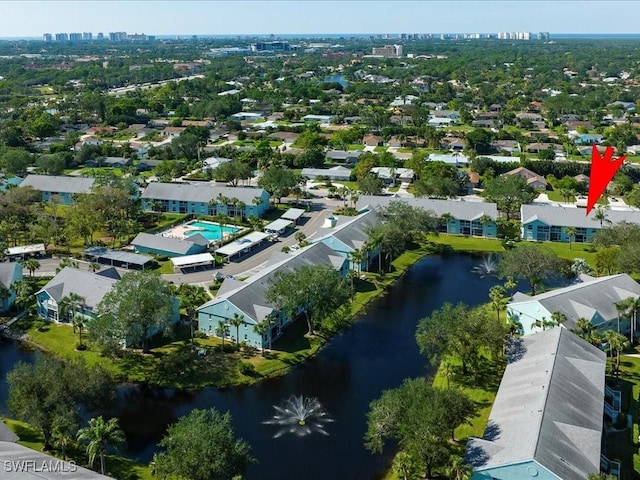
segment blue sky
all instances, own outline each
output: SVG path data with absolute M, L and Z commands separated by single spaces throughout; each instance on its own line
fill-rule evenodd
M 202 34 L 369 33 L 433 33 L 446 32 L 457 33 L 515 31 L 548 31 L 552 33 L 640 33 L 640 29 L 632 22 L 621 22 L 619 18 L 637 18 L 640 14 L 640 2 L 609 0 L 600 1 L 560 0 L 543 1 L 515 0 L 490 1 L 478 0 L 413 0 L 339 0 L 320 1 L 312 0 L 247 0 L 235 1 L 213 0 L 196 1 L 182 0 L 112 0 L 28 1 L 0 0 L 0 37 L 23 36 L 39 36 L 45 32 L 96 32 L 122 31 L 161 35 L 168 34 Z

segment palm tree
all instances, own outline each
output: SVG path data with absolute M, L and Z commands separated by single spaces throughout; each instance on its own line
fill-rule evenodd
M 239 315 L 238 313 L 234 313 L 232 318 L 229 321 L 230 325 L 236 327 L 236 334 L 235 341 L 238 346 L 240 342 L 239 335 L 239 328 L 244 322 L 244 315 Z
M 230 218 L 228 215 L 221 213 L 217 213 L 217 214 L 213 216 L 213 218 L 214 222 L 218 223 L 220 228 L 220 244 L 222 244 L 224 236 L 224 226 L 228 224 L 230 222 Z
M 263 323 L 267 326 L 269 331 L 277 323 L 278 319 L 278 317 L 272 312 L 267 315 L 264 318 L 262 322 Z M 273 335 L 269 334 L 269 349 L 271 352 L 272 348 L 272 343 Z
M 560 192 L 559 192 L 561 196 L 565 201 L 565 203 L 568 203 L 570 198 L 573 196 L 573 192 L 571 190 L 567 189 L 560 189 Z
M 497 316 L 498 321 L 500 321 L 500 312 L 506 305 L 509 299 L 505 298 L 506 292 L 505 288 L 500 285 L 496 285 L 491 287 L 489 291 L 489 295 L 492 304 L 496 310 Z
M 632 346 L 634 342 L 635 332 L 637 326 L 637 315 L 640 310 L 640 297 L 629 297 L 623 301 L 626 307 L 625 315 L 629 318 L 630 322 L 630 340 Z
M 82 340 L 82 334 L 84 329 L 86 325 L 86 319 L 83 315 L 79 314 L 75 314 L 72 319 L 72 323 L 74 331 L 78 330 L 79 336 L 79 341 L 78 348 L 83 350 L 84 346 Z
M 105 453 L 110 445 L 116 446 L 125 442 L 124 433 L 119 427 L 117 418 L 112 418 L 106 422 L 102 416 L 98 416 L 89 420 L 89 426 L 79 430 L 77 436 L 78 440 L 82 442 L 87 442 L 87 453 L 89 457 L 89 464 L 93 465 L 96 456 L 100 456 L 101 470 L 102 475 L 106 475 L 105 462 Z
M 363 251 L 359 249 L 355 249 L 349 254 L 353 270 L 355 270 L 358 275 L 360 275 L 362 262 L 364 261 L 365 255 Z
M 445 213 L 440 216 L 441 223 L 445 226 L 447 235 L 449 232 L 449 223 L 455 218 L 449 213 Z
M 621 351 L 628 345 L 627 340 L 625 336 L 615 332 L 609 330 L 604 333 L 604 338 L 607 343 L 608 347 L 608 351 L 611 352 L 612 370 L 612 374 L 617 374 L 618 370 L 619 371 Z M 613 351 L 617 352 L 616 353 L 616 360 L 614 364 L 613 357 Z
M 222 339 L 222 349 L 224 352 L 225 337 L 227 336 L 228 332 L 228 326 L 224 321 L 220 320 L 219 322 L 218 320 L 218 325 L 216 328 L 216 335 Z
M 619 301 L 614 303 L 617 313 L 617 333 L 620 333 L 620 324 L 621 316 L 623 316 L 627 308 L 626 301 L 627 300 L 621 300 Z
M 378 257 L 378 272 L 382 272 L 382 256 L 384 241 L 384 232 L 380 227 L 374 228 L 367 232 L 369 236 L 368 243 L 369 247 L 372 250 L 377 251 Z
M 24 267 L 29 271 L 30 277 L 33 277 L 35 271 L 40 268 L 41 265 L 39 261 L 35 259 L 32 258 L 24 262 Z
M 608 216 L 603 206 L 599 205 L 596 209 L 594 216 L 592 220 L 597 221 L 599 221 L 601 229 L 603 227 L 603 223 L 611 224 L 612 223 L 608 218 Z
M 558 326 L 562 324 L 567 321 L 567 318 L 565 314 L 559 311 L 554 311 L 551 316 L 551 319 L 553 323 L 557 326 Z
M 483 237 L 485 238 L 487 237 L 486 230 L 486 225 L 490 223 L 492 219 L 489 215 L 485 214 L 484 214 L 478 219 L 479 223 L 483 226 Z
M 180 297 L 180 301 L 190 322 L 190 332 L 191 342 L 193 345 L 194 339 L 194 327 L 197 317 L 197 308 L 210 299 L 204 288 L 200 286 L 185 284 L 181 284 L 177 292 Z
M 594 328 L 590 320 L 583 317 L 580 317 L 576 322 L 575 328 L 573 330 L 574 333 L 585 340 L 590 341 L 591 334 Z
M 565 231 L 566 231 L 566 233 L 569 238 L 569 243 L 570 251 L 572 248 L 572 242 L 573 240 L 574 242 L 577 231 L 578 230 L 574 227 L 567 227 Z
M 271 327 L 268 323 L 263 321 L 258 323 L 254 326 L 254 330 L 261 338 L 260 344 L 261 346 L 261 353 L 263 357 L 264 355 L 264 337 Z
M 251 216 L 247 219 L 251 225 L 253 230 L 256 231 L 261 231 L 263 223 L 261 219 L 256 216 Z
M 77 269 L 79 266 L 78 262 L 74 260 L 69 257 L 64 257 L 61 261 L 59 265 L 56 269 L 56 274 L 63 270 L 64 268 L 68 267 Z
M 85 298 L 74 292 L 71 292 L 60 300 L 58 304 L 58 321 L 69 321 L 83 310 L 85 303 Z M 74 334 L 76 329 L 74 325 Z
M 472 475 L 472 470 L 471 466 L 465 463 L 463 458 L 459 456 L 455 455 L 450 458 L 449 464 L 446 470 L 449 479 L 454 480 L 470 480 Z

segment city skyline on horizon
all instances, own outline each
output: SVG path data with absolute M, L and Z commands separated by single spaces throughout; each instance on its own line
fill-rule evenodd
M 552 1 L 540 0 L 504 0 L 500 1 L 440 0 L 406 1 L 358 0 L 320 2 L 315 0 L 283 1 L 246 0 L 232 1 L 217 0 L 201 1 L 186 1 L 166 0 L 152 3 L 145 0 L 73 2 L 51 0 L 29 2 L 3 1 L 3 14 L 0 20 L 0 37 L 42 37 L 43 33 L 80 32 L 105 33 L 119 31 L 160 36 L 205 36 L 330 35 L 394 34 L 405 33 L 492 33 L 518 31 L 537 32 L 541 31 L 559 34 L 632 34 L 640 32 L 619 32 L 619 21 L 610 12 L 623 8 L 627 17 L 640 13 L 640 3 L 621 0 L 605 1 L 597 0 L 581 3 L 569 0 Z

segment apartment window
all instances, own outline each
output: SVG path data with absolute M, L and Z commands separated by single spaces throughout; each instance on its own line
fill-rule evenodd
M 538 225 L 537 230 L 536 240 L 541 241 L 549 241 L 550 237 L 550 227 L 548 226 L 539 226 Z
M 586 242 L 587 240 L 587 229 L 585 228 L 579 227 L 581 228 L 576 228 L 575 242 L 582 243 Z
M 467 220 L 460 220 L 460 234 L 466 235 L 470 235 L 471 233 L 471 222 Z
M 552 226 L 550 232 L 550 240 L 553 241 L 561 241 L 562 239 L 562 227 L 558 226 Z
M 478 221 L 473 221 L 471 224 L 471 234 L 474 236 L 483 236 L 484 234 L 483 225 Z

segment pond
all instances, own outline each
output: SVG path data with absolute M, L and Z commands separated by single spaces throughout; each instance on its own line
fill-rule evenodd
M 351 328 L 335 338 L 314 358 L 294 368 L 285 376 L 265 381 L 252 386 L 224 389 L 205 389 L 192 393 L 135 386 L 123 386 L 119 388 L 118 416 L 127 435 L 127 454 L 141 461 L 149 461 L 168 424 L 195 408 L 214 407 L 232 414 L 236 433 L 250 443 L 258 463 L 248 470 L 246 479 L 274 480 L 299 479 L 311 480 L 332 478 L 351 479 L 377 479 L 385 470 L 391 459 L 370 454 L 363 446 L 362 439 L 366 429 L 366 414 L 370 403 L 386 389 L 397 387 L 404 378 L 421 376 L 433 371 L 418 351 L 414 336 L 417 322 L 445 302 L 463 302 L 473 306 L 488 301 L 488 289 L 499 281 L 491 276 L 483 277 L 471 271 L 482 260 L 477 256 L 453 254 L 448 256 L 429 256 L 416 263 L 386 296 L 376 300 Z M 314 434 L 304 437 L 289 435 L 273 438 L 279 428 L 262 423 L 277 413 L 273 407 L 292 395 L 315 396 L 335 421 L 324 426 L 329 436 Z M 20 349 L 15 343 L 0 343 L 1 373 L 5 374 L 16 361 L 32 358 L 33 354 Z M 0 412 L 4 409 L 7 395 L 4 375 L 0 375 Z
M 322 82 L 327 83 L 337 83 L 341 85 L 342 87 L 346 88 L 349 84 L 349 83 L 345 78 L 343 75 L 333 75 L 335 76 L 330 76 L 323 78 Z

